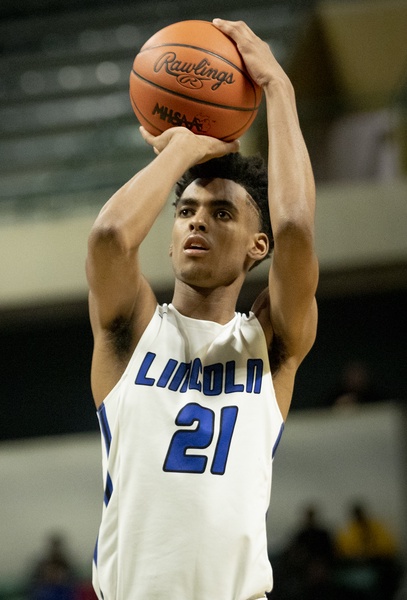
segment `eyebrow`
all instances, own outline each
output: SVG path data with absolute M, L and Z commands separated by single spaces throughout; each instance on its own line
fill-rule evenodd
M 238 212 L 238 208 L 235 203 L 227 199 L 213 199 L 208 203 L 211 208 L 216 208 L 218 207 L 227 208 L 232 211 Z M 180 205 L 185 205 L 191 207 L 196 207 L 200 205 L 199 201 L 193 198 L 179 198 L 174 204 L 176 208 Z

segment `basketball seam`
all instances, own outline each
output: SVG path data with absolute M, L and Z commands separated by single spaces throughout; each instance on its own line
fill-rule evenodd
M 143 118 L 149 125 L 158 131 L 158 132 L 162 133 L 166 130 L 159 128 L 147 118 L 138 106 L 131 95 L 130 96 L 130 100 L 133 107 L 133 111 L 135 109 Z
M 161 129 L 156 125 L 148 119 L 138 106 L 130 94 L 130 100 L 133 107 L 134 112 L 137 111 L 149 125 L 160 133 L 164 133 L 165 129 Z M 228 139 L 238 134 L 241 130 L 245 128 L 248 122 L 253 119 L 253 115 L 250 115 L 248 120 L 246 123 L 241 125 L 238 129 L 233 132 L 227 134 L 219 139 L 222 140 Z
M 190 96 L 186 94 L 183 94 L 177 91 L 173 91 L 158 84 L 144 77 L 138 73 L 133 68 L 131 72 L 138 78 L 148 84 L 156 88 L 166 92 L 170 94 L 190 101 L 209 106 L 211 106 L 228 110 L 233 110 L 243 112 L 249 112 L 258 111 L 260 104 L 256 106 L 246 108 L 244 107 L 238 107 L 215 103 L 210 101 L 202 100 Z

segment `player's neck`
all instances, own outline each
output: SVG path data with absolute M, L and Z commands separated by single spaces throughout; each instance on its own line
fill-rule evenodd
M 219 287 L 212 289 L 193 287 L 180 281 L 176 281 L 172 303 L 177 310 L 182 314 L 188 317 L 216 322 L 220 324 L 226 324 L 233 318 L 235 311 L 238 294 L 240 290 L 236 290 L 235 286 Z

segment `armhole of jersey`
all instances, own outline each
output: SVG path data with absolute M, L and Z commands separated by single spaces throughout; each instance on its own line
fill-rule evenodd
M 280 407 L 277 400 L 272 373 L 271 373 L 267 343 L 265 333 L 261 324 L 254 312 L 250 311 L 248 316 L 244 315 L 247 323 L 256 322 L 257 328 L 261 331 L 265 356 L 267 360 L 268 367 L 270 371 L 270 375 L 271 383 L 273 391 L 275 407 L 276 409 L 282 424 L 282 429 L 284 429 L 285 421 L 282 415 Z M 281 437 L 282 432 L 281 430 L 280 437 Z
M 119 380 L 111 390 L 96 411 L 100 413 L 109 402 L 110 398 L 115 395 L 116 392 L 126 377 L 140 349 L 144 344 L 146 339 L 150 339 L 156 336 L 161 323 L 162 313 L 162 308 L 158 303 L 152 317 L 140 339 L 132 355 L 129 360 L 123 373 Z

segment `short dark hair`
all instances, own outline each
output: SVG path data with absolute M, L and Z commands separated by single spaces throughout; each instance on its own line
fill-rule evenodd
M 273 234 L 270 219 L 268 203 L 268 175 L 266 163 L 261 155 L 244 156 L 239 153 L 230 153 L 219 158 L 215 158 L 203 163 L 196 165 L 191 168 L 180 178 L 175 187 L 175 197 L 177 203 L 184 191 L 191 183 L 197 179 L 210 179 L 219 178 L 232 180 L 243 187 L 251 197 L 259 209 L 260 223 L 260 231 L 268 236 L 269 244 L 269 251 L 265 259 L 270 255 L 274 246 Z

